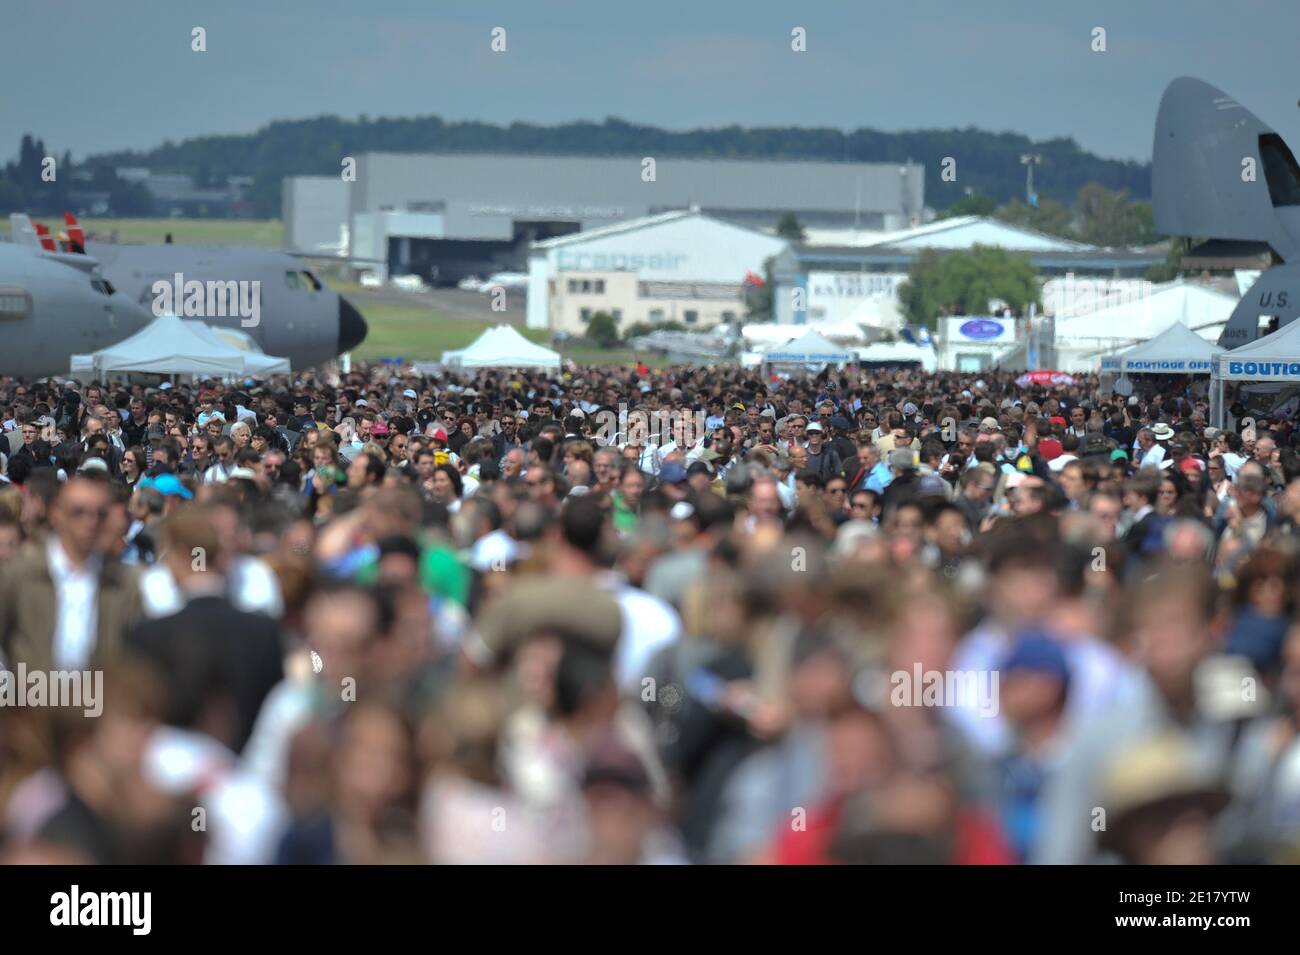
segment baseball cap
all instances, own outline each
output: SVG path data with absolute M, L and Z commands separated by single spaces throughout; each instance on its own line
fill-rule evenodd
M 841 430 L 848 430 L 851 426 L 849 421 L 843 415 L 835 415 L 830 419 L 830 423 L 833 428 Z
M 805 430 L 808 432 L 823 432 L 823 427 L 818 421 L 812 421 L 807 426 Z
M 1019 638 L 1003 662 L 1000 669 L 1004 672 L 1029 671 L 1055 677 L 1064 685 L 1068 685 L 1070 681 L 1070 671 L 1066 656 L 1059 642 L 1046 634 L 1040 633 L 1026 633 Z
M 442 428 L 436 428 L 429 437 L 444 443 L 448 441 L 448 436 L 446 431 Z
M 148 486 L 156 489 L 163 497 L 176 496 L 188 501 L 192 499 L 193 495 L 175 474 L 165 473 L 152 478 L 142 478 L 138 485 L 144 487 Z
M 371 429 L 371 435 L 386 435 L 390 434 L 390 430 L 387 424 L 383 421 L 376 421 Z
M 402 396 L 406 398 L 414 400 L 419 398 L 417 392 L 413 389 L 408 388 L 402 392 Z
M 713 471 L 707 462 L 698 460 L 691 463 L 688 467 L 686 472 L 688 476 L 694 476 L 699 474 L 703 474 L 712 478 Z
M 91 457 L 84 461 L 77 469 L 79 473 L 92 472 L 108 473 L 108 467 L 106 463 L 102 458 L 96 457 Z
M 1040 454 L 1044 459 L 1049 461 L 1054 460 L 1063 454 L 1063 447 L 1060 441 L 1053 438 L 1049 438 L 1038 441 L 1038 450 Z
M 1123 460 L 1127 461 L 1129 457 L 1128 453 L 1123 449 L 1115 449 L 1111 455 L 1111 461 Z
M 999 429 L 999 424 L 996 418 L 990 416 L 982 419 L 979 425 L 980 430 L 995 431 Z
M 659 474 L 659 479 L 662 483 L 669 484 L 678 484 L 683 482 L 688 478 L 687 470 L 679 463 L 675 461 L 671 461 L 662 465 Z

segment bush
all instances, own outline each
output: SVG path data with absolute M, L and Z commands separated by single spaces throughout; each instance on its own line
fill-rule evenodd
M 611 348 L 619 342 L 619 335 L 617 324 L 610 314 L 602 311 L 597 313 L 592 316 L 587 326 L 586 337 L 596 343 L 603 348 Z

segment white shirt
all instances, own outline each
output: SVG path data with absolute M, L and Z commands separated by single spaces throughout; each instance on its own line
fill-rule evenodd
M 1165 458 L 1165 450 L 1163 446 L 1158 443 L 1151 447 L 1151 449 L 1144 454 L 1141 461 L 1140 468 L 1156 467 L 1160 467 Z
M 240 611 L 261 613 L 277 618 L 283 614 L 283 602 L 278 580 L 267 564 L 259 558 L 240 554 L 232 561 L 226 582 L 229 599 Z M 174 576 L 164 563 L 157 563 L 140 575 L 140 588 L 146 617 L 156 619 L 172 615 L 183 609 L 187 601 L 177 585 Z
M 51 535 L 46 546 L 48 565 L 55 589 L 57 612 L 53 643 L 54 667 L 64 670 L 81 670 L 87 667 L 95 650 L 96 636 L 98 576 L 101 564 L 99 557 L 89 559 L 80 570 L 74 569 L 58 538 Z

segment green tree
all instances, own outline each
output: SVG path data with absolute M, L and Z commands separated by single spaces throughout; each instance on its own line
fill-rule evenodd
M 1068 207 L 1052 199 L 1041 199 L 1037 206 L 1031 206 L 1019 199 L 1013 199 L 1000 208 L 997 213 L 997 218 L 1009 224 L 1023 226 L 1046 234 L 1074 239 L 1073 215 Z
M 907 280 L 899 288 L 899 299 L 910 324 L 934 328 L 939 316 L 947 314 L 985 314 L 991 299 L 1003 300 L 1017 314 L 1023 313 L 1030 304 L 1039 304 L 1039 283 L 1035 268 L 1027 257 L 1015 255 L 998 248 L 976 246 L 969 251 L 941 252 L 927 249 L 914 261 Z
M 1148 244 L 1156 238 L 1150 205 L 1131 203 L 1127 190 L 1112 191 L 1096 183 L 1088 183 L 1079 190 L 1076 205 L 1079 222 L 1079 239 L 1091 244 L 1108 247 L 1124 247 Z
M 586 337 L 594 342 L 602 348 L 611 348 L 618 343 L 619 337 L 617 324 L 609 313 L 602 311 L 595 313 L 588 322 Z
M 785 213 L 779 221 L 776 228 L 776 234 L 781 237 L 793 242 L 804 242 L 805 234 L 793 211 Z
M 1170 248 L 1165 262 L 1156 264 L 1149 268 L 1144 276 L 1148 281 L 1159 283 L 1171 281 L 1182 272 L 1182 256 L 1194 245 L 1193 240 L 1186 237 L 1172 237 L 1170 241 Z
M 963 216 L 992 216 L 997 209 L 997 201 L 991 196 L 972 192 L 958 200 L 937 215 L 939 220 Z

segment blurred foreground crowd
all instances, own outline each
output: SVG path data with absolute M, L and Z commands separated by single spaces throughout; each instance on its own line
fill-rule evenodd
M 736 368 L 497 370 L 434 377 L 364 365 L 347 375 L 162 385 L 0 381 L 0 861 L 120 863 L 1183 863 L 1295 861 L 1300 841 L 1299 455 L 1292 421 L 1247 420 L 1225 432 L 1207 426 L 1203 382 L 1150 378 L 1131 399 L 1100 394 L 1097 382 L 1023 389 L 1008 376 L 852 370 L 762 381 Z M 79 701 L 55 692 L 69 674 L 85 675 Z

